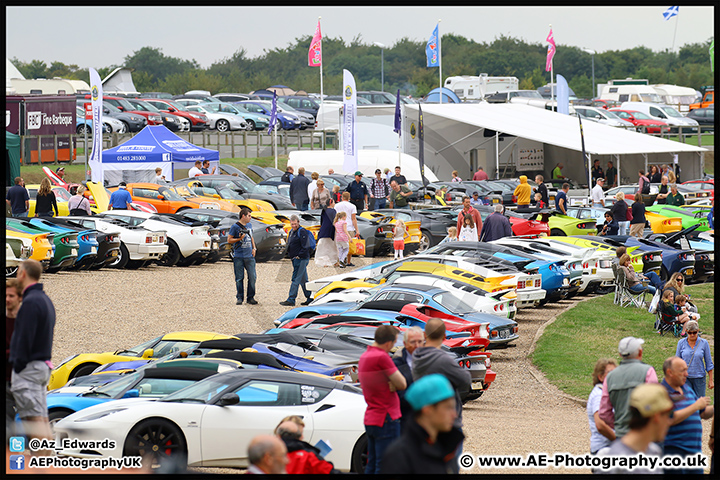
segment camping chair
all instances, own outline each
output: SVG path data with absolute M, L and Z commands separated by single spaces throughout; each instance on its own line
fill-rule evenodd
M 680 337 L 682 326 L 675 316 L 662 313 L 662 305 L 659 305 L 657 310 L 654 328 L 660 335 L 664 335 L 667 332 L 671 332 L 676 337 Z
M 613 264 L 612 267 L 615 278 L 615 284 L 614 303 L 619 305 L 622 307 L 626 307 L 631 305 L 637 308 L 645 308 L 645 296 L 648 290 L 644 290 L 640 292 L 635 292 L 629 289 L 627 285 L 627 280 L 623 270 L 619 265 Z

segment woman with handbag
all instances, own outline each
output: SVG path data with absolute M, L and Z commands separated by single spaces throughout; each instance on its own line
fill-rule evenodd
M 90 204 L 88 199 L 83 195 L 86 190 L 85 186 L 79 185 L 75 193 L 68 202 L 69 214 L 72 216 L 87 216 L 91 215 Z
M 318 240 L 315 255 L 315 265 L 323 267 L 339 266 L 338 255 L 338 251 L 335 242 L 335 228 L 333 222 L 337 213 L 334 208 L 335 204 L 333 198 L 328 198 L 322 205 L 320 228 L 317 237 Z

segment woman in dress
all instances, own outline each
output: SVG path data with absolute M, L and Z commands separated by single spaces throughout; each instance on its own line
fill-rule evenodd
M 335 229 L 333 222 L 337 212 L 334 208 L 335 203 L 332 198 L 327 198 L 322 206 L 320 227 L 317 237 L 317 243 L 315 255 L 315 265 L 323 267 L 339 266 L 338 257 L 338 251 L 335 242 Z

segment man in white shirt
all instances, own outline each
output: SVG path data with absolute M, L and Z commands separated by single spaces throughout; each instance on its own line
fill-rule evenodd
M 596 184 L 593 188 L 591 192 L 591 196 L 593 207 L 603 208 L 605 207 L 604 200 L 604 193 L 603 188 L 604 182 L 604 178 L 597 178 Z
M 357 212 L 357 208 L 354 204 L 350 202 L 350 193 L 346 191 L 342 195 L 342 201 L 335 204 L 335 209 L 337 213 L 344 212 L 347 214 L 348 219 L 347 226 L 348 234 L 351 239 L 357 237 L 357 233 L 358 229 L 356 216 Z M 346 266 L 354 266 L 351 262 L 352 255 L 348 251 Z
M 199 160 L 195 161 L 194 167 L 191 168 L 188 173 L 188 178 L 192 178 L 196 176 L 204 174 L 203 173 L 200 167 L 201 167 L 201 162 L 202 161 Z

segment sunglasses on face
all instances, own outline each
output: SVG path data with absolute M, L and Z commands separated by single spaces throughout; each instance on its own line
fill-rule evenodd
M 699 333 L 696 331 L 692 332 L 688 331 L 687 334 L 690 335 L 696 335 Z

